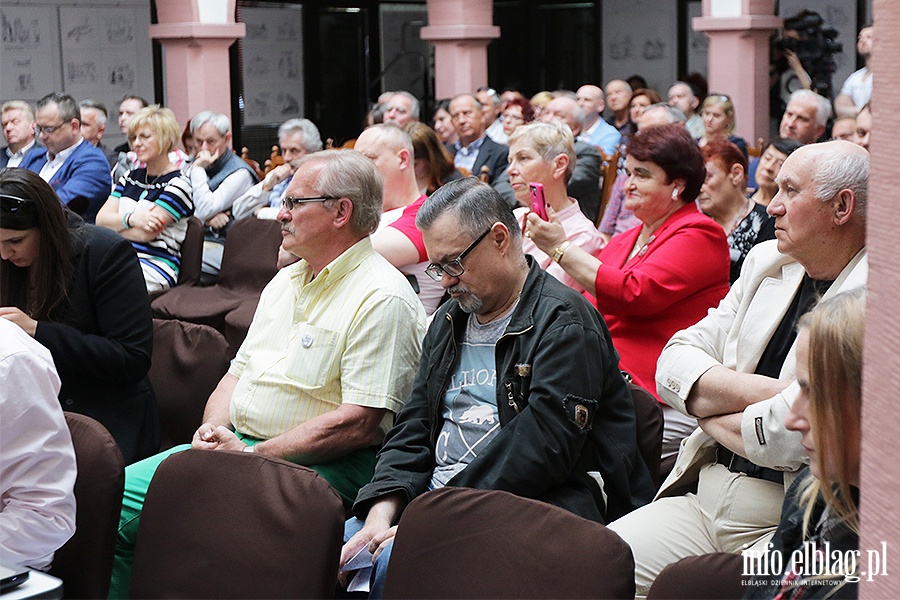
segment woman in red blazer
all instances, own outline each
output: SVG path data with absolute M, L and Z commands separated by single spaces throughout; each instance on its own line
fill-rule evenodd
M 726 295 L 729 288 L 730 256 L 725 234 L 721 227 L 699 211 L 695 202 L 705 178 L 705 166 L 700 149 L 682 124 L 652 127 L 635 136 L 629 145 L 626 163 L 625 205 L 643 224 L 613 238 L 596 256 L 568 244 L 561 226 L 553 221 L 545 222 L 533 214 L 528 214 L 528 233 L 533 241 L 586 289 L 594 290 L 595 304 L 605 318 L 620 356 L 620 368 L 631 375 L 634 382 L 656 395 L 655 374 L 657 360 L 664 346 L 673 334 L 697 322 Z M 697 423 L 663 404 L 665 419 L 663 457 L 676 454 L 680 440 L 693 431 Z

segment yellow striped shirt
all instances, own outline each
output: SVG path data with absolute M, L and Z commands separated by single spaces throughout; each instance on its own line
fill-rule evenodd
M 239 432 L 261 439 L 269 439 L 290 430 L 304 421 L 333 410 L 343 403 L 390 410 L 380 425 L 380 442 L 410 392 L 418 365 L 425 328 L 425 315 L 420 301 L 403 275 L 373 250 L 368 236 L 331 261 L 314 279 L 305 259 L 281 270 L 264 289 L 249 332 L 228 372 L 239 379 L 230 404 L 230 420 Z

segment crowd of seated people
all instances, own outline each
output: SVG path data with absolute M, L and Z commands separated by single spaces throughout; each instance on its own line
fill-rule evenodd
M 643 596 L 663 568 L 686 556 L 764 548 L 771 539 L 786 548 L 796 538 L 826 540 L 836 525 L 845 544 L 857 543 L 858 453 L 836 456 L 850 466 L 836 471 L 827 438 L 835 433 L 837 400 L 817 366 L 827 357 L 827 314 L 850 302 L 842 292 L 866 286 L 865 215 L 871 104 L 828 125 L 831 102 L 806 89 L 790 96 L 777 136 L 755 149 L 735 135 L 735 101 L 723 94 L 703 95 L 693 80 L 673 82 L 664 102 L 657 90 L 615 78 L 605 84 L 541 92 L 528 99 L 516 90 L 465 90 L 428 108 L 406 90 L 386 91 L 372 107 L 352 150 L 327 150 L 315 123 L 298 115 L 283 122 L 276 135 L 282 161 L 259 173 L 233 150 L 230 118 L 208 110 L 193 116 L 183 129 L 170 110 L 127 96 L 118 107 L 126 145 L 110 150 L 101 143 L 108 113 L 101 103 L 50 93 L 33 106 L 19 101 L 3 104 L 6 168 L 0 170 L 0 317 L 46 347 L 58 373 L 60 407 L 93 417 L 111 431 L 128 465 L 111 597 L 127 597 L 144 493 L 162 459 L 183 450 L 234 450 L 281 458 L 314 468 L 336 490 L 349 514 L 341 562 L 367 546 L 374 556 L 371 597 L 382 594 L 399 518 L 417 496 L 444 485 L 500 490 L 540 500 L 610 526 L 634 551 L 636 595 Z M 282 237 L 278 272 L 264 288 L 244 342 L 212 395 L 193 439 L 159 454 L 159 414 L 148 376 L 153 338 L 150 299 L 179 285 L 183 242 L 192 217 L 205 225 L 204 284 L 216 280 L 230 226 L 242 219 L 278 220 Z M 644 387 L 660 404 L 662 453 L 671 473 L 658 491 L 639 450 L 641 425 L 628 385 Z M 620 168 L 606 194 L 601 163 L 615 156 Z M 31 564 L 45 569 L 49 556 L 43 546 Z M 786 569 L 780 587 L 789 586 L 797 574 Z M 826 299 L 811 317 L 804 317 L 820 296 Z M 59 522 L 59 544 L 71 532 Z M 747 338 L 748 326 L 765 334 Z

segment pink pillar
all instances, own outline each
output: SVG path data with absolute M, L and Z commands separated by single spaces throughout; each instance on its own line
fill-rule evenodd
M 867 235 L 870 265 L 867 304 L 867 319 L 864 359 L 862 490 L 860 551 L 864 576 L 860 584 L 859 597 L 863 600 L 900 597 L 900 508 L 897 501 L 900 466 L 894 449 L 900 436 L 900 419 L 897 415 L 897 398 L 900 382 L 900 324 L 897 318 L 897 299 L 900 294 L 900 270 L 897 266 L 897 239 L 896 226 L 898 215 L 896 184 L 898 172 L 894 154 L 896 141 L 900 133 L 900 113 L 897 109 L 897 99 L 900 92 L 900 72 L 896 67 L 896 57 L 900 55 L 900 4 L 893 0 L 874 0 L 874 15 L 877 31 L 873 55 L 876 83 L 873 93 L 873 127 L 870 144 L 871 159 Z M 873 573 L 875 564 L 869 565 L 869 551 L 877 552 L 889 561 L 885 568 L 889 576 Z M 887 548 L 887 558 L 882 549 L 883 541 Z
M 706 32 L 709 37 L 709 57 L 708 78 L 710 91 L 727 94 L 734 99 L 736 115 L 736 134 L 746 139 L 750 145 L 755 145 L 758 138 L 767 138 L 769 133 L 769 37 L 773 29 L 781 27 L 783 20 L 774 16 L 774 0 L 702 0 L 703 17 L 693 18 L 693 30 Z
M 493 0 L 427 0 L 429 26 L 421 28 L 421 38 L 435 44 L 435 86 L 437 98 L 451 97 L 462 92 L 474 92 L 477 88 L 488 84 L 487 47 L 489 41 L 500 37 L 500 28 L 493 25 Z
M 150 37 L 159 40 L 163 47 L 166 104 L 174 111 L 180 123 L 185 123 L 197 113 L 203 110 L 212 110 L 231 116 L 231 97 L 229 47 L 237 40 L 247 35 L 244 23 L 234 23 L 235 0 L 213 5 L 195 0 L 156 0 L 158 23 L 150 26 Z M 208 10 L 212 6 L 217 10 Z

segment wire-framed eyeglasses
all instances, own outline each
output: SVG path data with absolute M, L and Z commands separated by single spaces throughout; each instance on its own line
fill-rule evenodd
M 312 197 L 301 197 L 285 196 L 281 204 L 289 211 L 293 210 L 294 207 L 301 204 L 315 202 L 324 202 L 330 200 L 338 200 L 338 197 L 328 197 L 324 196 Z

